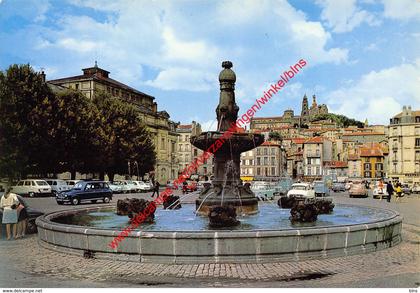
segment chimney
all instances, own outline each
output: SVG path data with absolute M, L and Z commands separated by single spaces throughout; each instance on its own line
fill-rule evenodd
M 155 101 L 152 106 L 152 111 L 155 113 L 157 113 L 157 104 Z
M 412 113 L 412 107 L 410 106 L 409 105 L 407 109 L 407 113 L 410 117 Z
M 41 70 L 41 75 L 40 73 L 43 82 L 45 83 L 46 81 L 46 75 L 43 70 L 42 72 Z

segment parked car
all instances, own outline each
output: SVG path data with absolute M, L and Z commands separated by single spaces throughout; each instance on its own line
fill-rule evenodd
M 122 193 L 122 189 L 121 185 L 119 185 L 109 182 L 107 182 L 107 183 L 109 187 L 115 195 L 117 193 Z
M 365 183 L 361 182 L 353 182 L 353 183 L 350 188 L 349 193 L 349 197 L 368 197 L 368 191 L 366 188 L 366 187 Z
M 275 194 L 275 190 L 271 185 L 269 182 L 257 181 L 258 182 L 253 182 L 252 186 L 251 184 L 251 189 L 254 193 L 258 200 L 264 201 L 266 200 L 270 200 L 274 199 Z
M 415 183 L 412 188 L 412 193 L 418 193 L 416 194 L 420 193 L 420 184 Z
M 402 182 L 401 187 L 403 194 L 406 194 L 407 195 L 412 193 L 412 191 L 409 185 L 404 183 L 403 184 Z
M 337 183 L 333 183 L 332 188 L 333 191 L 336 192 L 344 192 L 346 191 L 345 184 L 343 183 L 335 182 Z
M 375 182 L 375 185 L 373 189 L 373 195 L 372 193 L 373 198 L 383 198 L 388 196 L 386 189 L 386 183 L 382 182 L 381 184 L 380 181 L 376 181 L 378 182 Z
M 353 182 L 350 181 L 345 183 L 345 188 L 346 190 L 350 190 L 351 186 L 352 186 Z
M 143 181 L 133 181 L 136 185 L 137 183 L 138 191 L 143 192 L 149 191 L 153 189 L 152 185 Z
M 25 196 L 34 197 L 38 195 L 50 196 L 52 193 L 51 187 L 45 180 L 33 179 L 28 179 L 24 180 L 21 180 L 15 185 L 11 187 L 13 192 L 19 195 Z
M 183 192 L 183 193 L 194 192 L 192 191 L 197 191 L 197 185 L 195 181 L 185 181 L 186 184 L 183 184 L 182 188 Z
M 23 198 L 22 196 L 18 195 L 17 196 L 19 202 L 25 206 L 28 216 L 28 223 L 26 227 L 26 233 L 29 234 L 36 233 L 37 231 L 37 227 L 35 223 L 36 218 L 44 214 L 44 213 L 35 209 L 31 208 L 28 204 Z M 0 208 L 0 226 L 2 223 L 3 212 Z
M 168 188 L 175 190 L 179 189 L 179 188 L 178 186 L 173 184 L 173 181 L 169 181 L 168 179 L 166 186 Z
M 292 196 L 299 198 L 315 198 L 315 190 L 311 188 L 311 184 L 309 183 L 296 183 L 291 186 L 291 190 L 287 193 L 287 197 L 291 197 Z
M 107 183 L 103 181 L 79 181 L 72 190 L 62 192 L 56 195 L 56 202 L 59 204 L 70 203 L 76 205 L 84 201 L 90 201 L 94 203 L 101 199 L 105 203 L 109 203 L 112 199 L 112 191 Z
M 50 185 L 52 194 L 55 196 L 58 193 L 71 189 L 67 184 L 66 181 L 59 179 L 45 179 L 46 182 Z
M 275 190 L 275 195 L 286 195 L 289 190 L 290 190 L 293 183 L 293 180 L 290 178 L 281 178 L 280 180 L 272 185 Z
M 69 187 L 69 189 L 72 189 L 75 185 L 76 184 L 81 180 L 66 180 L 66 182 Z
M 327 182 L 321 181 L 313 181 L 314 185 L 313 189 L 314 189 L 315 196 L 319 197 L 325 196 L 329 196 L 330 192 L 330 191 L 326 183 Z
M 112 183 L 116 185 L 119 185 L 122 193 L 127 193 L 131 192 L 131 186 L 125 181 L 113 181 Z

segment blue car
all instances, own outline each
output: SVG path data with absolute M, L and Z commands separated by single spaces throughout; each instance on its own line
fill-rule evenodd
M 72 189 L 67 191 L 64 191 L 56 195 L 56 202 L 60 205 L 66 203 L 70 203 L 74 205 L 78 205 L 79 203 L 88 201 L 94 203 L 98 202 L 96 200 L 101 200 L 105 203 L 109 203 L 112 199 L 113 194 L 107 182 L 101 181 L 81 181 L 76 183 Z

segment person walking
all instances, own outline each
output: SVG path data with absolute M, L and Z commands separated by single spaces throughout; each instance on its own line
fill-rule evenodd
M 394 189 L 391 181 L 388 181 L 387 185 L 386 190 L 388 194 L 387 201 L 389 202 L 391 201 L 391 197 L 394 192 Z
M 26 208 L 23 203 L 19 202 L 19 203 L 16 210 L 17 210 L 18 217 L 17 230 L 17 234 L 16 238 L 21 238 L 25 237 L 27 225 L 27 220 L 29 217 Z
M 398 182 L 397 181 L 395 190 L 396 194 L 396 202 L 399 202 L 401 199 L 403 195 L 402 196 L 402 191 L 401 184 L 402 183 Z
M 13 225 L 13 238 L 16 239 L 17 227 L 16 223 L 18 222 L 17 211 L 16 209 L 19 202 L 17 198 L 17 195 L 11 192 L 11 188 L 9 186 L 5 191 L 5 192 L 0 201 L 0 206 L 3 210 L 3 214 L 2 221 L 3 224 L 6 224 L 6 232 L 7 240 L 11 240 L 11 225 Z
M 158 198 L 159 194 L 159 189 L 160 185 L 158 181 L 155 181 L 153 192 L 151 196 L 151 197 L 155 197 L 154 196 L 156 192 Z

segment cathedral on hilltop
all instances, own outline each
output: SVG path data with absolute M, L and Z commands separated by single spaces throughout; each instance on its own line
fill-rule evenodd
M 279 128 L 283 127 L 288 126 L 300 127 L 310 122 L 312 118 L 317 115 L 324 114 L 328 114 L 328 109 L 327 105 L 323 104 L 318 105 L 316 101 L 316 97 L 317 96 L 313 95 L 312 100 L 312 104 L 309 108 L 308 99 L 305 93 L 302 102 L 301 115 L 295 115 L 293 110 L 289 109 L 285 110 L 282 116 L 272 117 L 252 117 L 250 127 L 252 129 L 266 129 Z

